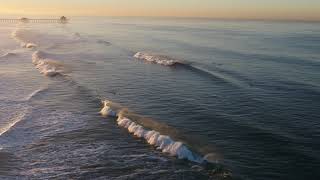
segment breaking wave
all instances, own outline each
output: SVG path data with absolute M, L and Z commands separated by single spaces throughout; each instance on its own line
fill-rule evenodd
M 184 62 L 168 57 L 169 56 L 158 55 L 150 53 L 141 52 L 137 52 L 134 56 L 135 58 L 149 62 L 166 66 L 173 66 L 179 64 L 185 64 Z
M 48 54 L 41 51 L 35 51 L 32 56 L 32 61 L 41 74 L 44 74 L 45 76 L 49 76 L 51 77 L 59 75 L 65 75 L 70 72 L 62 63 L 53 59 L 49 58 L 48 59 Z
M 142 125 L 140 125 L 144 123 L 139 123 L 131 119 L 126 111 L 120 108 L 120 106 L 113 103 L 107 100 L 102 101 L 103 107 L 100 112 L 104 117 L 113 117 L 117 118 L 117 124 L 121 127 L 127 129 L 129 133 L 133 134 L 137 137 L 145 139 L 148 144 L 155 146 L 159 150 L 172 156 L 176 156 L 180 159 L 186 159 L 193 162 L 202 163 L 207 161 L 206 157 L 203 157 L 196 153 L 192 151 L 182 142 L 173 140 L 170 136 L 162 134 L 161 132 L 152 129 L 148 129 Z

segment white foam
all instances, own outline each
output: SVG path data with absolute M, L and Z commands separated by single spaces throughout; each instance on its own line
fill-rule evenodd
M 109 105 L 109 101 L 102 101 L 103 105 L 103 107 L 100 112 L 103 116 L 107 117 L 108 116 L 116 117 L 117 115 L 117 113 L 110 108 Z
M 61 63 L 57 61 L 52 59 L 46 58 L 46 54 L 40 51 L 37 51 L 33 53 L 32 57 L 32 61 L 41 74 L 43 74 L 47 76 L 51 76 L 62 75 L 66 74 L 67 72 L 65 68 Z
M 176 156 L 180 159 L 187 159 L 194 162 L 202 163 L 204 160 L 203 158 L 189 150 L 187 146 L 185 146 L 182 142 L 178 142 L 173 140 L 168 136 L 164 135 L 162 135 L 158 132 L 153 130 L 148 130 L 144 128 L 144 127 L 124 116 L 119 115 L 114 111 L 111 109 L 110 105 L 110 101 L 105 101 L 103 102 L 104 106 L 100 112 L 102 115 L 107 116 L 109 115 L 113 117 L 118 116 L 117 120 L 117 124 L 121 127 L 125 128 L 132 134 L 140 138 L 144 138 L 149 144 L 155 146 L 159 150 L 172 156 Z
M 154 145 L 159 150 L 172 156 L 176 156 L 180 159 L 187 159 L 191 161 L 200 163 L 203 162 L 203 158 L 195 154 L 191 151 L 181 142 L 177 142 L 173 140 L 168 136 L 162 135 L 158 132 L 153 130 L 146 130 L 145 128 L 138 124 L 125 117 L 123 117 L 119 116 L 117 120 L 119 126 L 124 127 L 122 128 L 127 128 L 129 132 L 140 138 L 144 138 L 150 145 Z
M 36 44 L 32 43 L 27 43 L 25 44 L 21 44 L 22 47 L 27 48 L 35 48 L 38 46 Z
M 151 54 L 152 53 L 138 52 L 133 56 L 138 59 L 143 60 L 154 63 L 167 66 L 172 66 L 178 64 L 183 64 L 182 62 L 171 58 L 166 56 Z

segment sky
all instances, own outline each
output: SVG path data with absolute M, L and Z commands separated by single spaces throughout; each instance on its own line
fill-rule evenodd
M 0 0 L 0 14 L 17 15 L 47 15 L 58 16 L 62 15 L 71 16 L 154 16 L 185 17 L 203 17 L 229 19 L 268 19 L 291 20 L 311 20 L 320 21 L 320 0 Z

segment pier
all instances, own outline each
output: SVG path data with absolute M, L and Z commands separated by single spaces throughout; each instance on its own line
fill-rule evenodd
M 64 16 L 60 17 L 62 18 L 56 19 L 31 19 L 27 18 L 13 19 L 0 19 L 0 23 L 60 23 L 64 24 L 69 22 L 69 19 Z

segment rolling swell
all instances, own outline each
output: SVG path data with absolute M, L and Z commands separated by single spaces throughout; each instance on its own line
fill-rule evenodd
M 238 87 L 244 87 L 247 85 L 245 85 L 235 78 L 228 76 L 225 75 L 217 72 L 211 71 L 207 69 L 195 64 L 196 63 L 190 63 L 185 61 L 179 60 L 177 60 L 168 56 L 159 55 L 151 53 L 137 52 L 134 56 L 135 58 L 149 62 L 166 66 L 180 68 L 178 67 L 183 68 L 196 73 L 203 76 L 210 78 L 216 81 L 219 81 L 223 83 L 227 83 L 231 85 L 235 85 Z
M 200 64 L 175 59 L 168 56 L 160 55 L 153 53 L 138 52 L 133 56 L 137 59 L 145 61 L 170 67 L 186 69 L 204 77 L 209 78 L 217 82 L 225 83 L 232 86 L 236 88 L 246 89 L 255 88 L 270 89 L 272 90 L 277 89 L 277 90 L 288 87 L 283 84 L 289 82 L 282 82 L 278 83 L 275 87 L 269 85 L 265 86 L 261 83 L 255 82 L 251 79 L 239 74 L 239 73 L 215 67 L 214 70 L 209 70 Z M 302 66 L 309 66 L 313 68 L 317 68 L 320 64 L 316 61 L 304 59 L 299 59 L 295 57 L 280 57 L 268 55 L 258 54 L 252 54 L 238 53 L 231 51 L 225 51 L 230 57 L 243 57 L 243 59 L 252 60 L 257 60 L 270 61 L 278 63 L 284 63 Z M 316 85 L 304 83 L 299 86 L 304 87 L 313 92 L 314 92 L 313 87 L 310 87 L 311 85 L 316 87 Z M 218 54 L 224 51 L 220 50 L 222 51 L 217 51 Z

